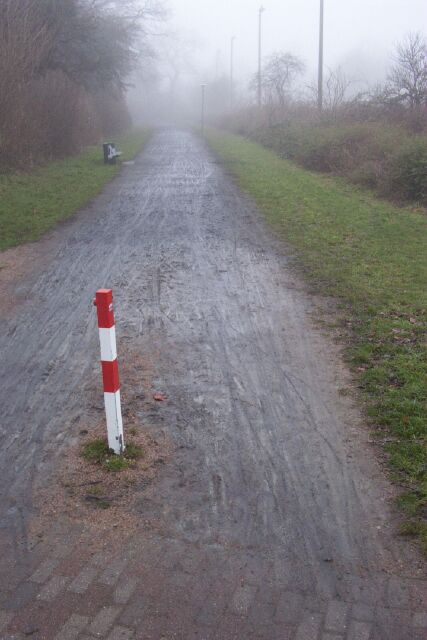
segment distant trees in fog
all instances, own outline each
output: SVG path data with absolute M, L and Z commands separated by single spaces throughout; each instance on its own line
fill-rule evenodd
M 298 77 L 302 76 L 305 70 L 305 64 L 300 58 L 288 52 L 275 52 L 266 59 L 263 66 L 261 83 L 262 87 L 262 93 L 264 97 L 264 101 L 271 104 L 276 102 L 282 107 L 291 99 L 295 81 Z M 255 90 L 258 84 L 258 74 L 255 74 L 251 82 L 251 87 Z
M 98 139 L 101 134 L 113 134 L 130 124 L 124 97 L 125 80 L 140 56 L 151 56 L 146 34 L 149 20 L 165 17 L 161 2 L 153 0 L 138 2 L 130 0 L 0 0 L 0 163 L 1 167 L 26 167 L 40 160 L 69 154 Z
M 392 66 L 389 72 L 385 89 L 386 99 L 400 103 L 405 103 L 414 108 L 427 103 L 427 41 L 420 33 L 408 34 L 404 41 L 397 45 Z
M 402 42 L 398 43 L 390 60 L 390 66 L 386 81 L 381 85 L 356 94 L 352 82 L 341 67 L 327 70 L 324 79 L 324 97 L 322 115 L 316 109 L 317 97 L 317 84 L 309 85 L 304 89 L 302 82 L 306 66 L 301 59 L 288 52 L 277 52 L 265 59 L 262 68 L 262 111 L 271 123 L 284 119 L 324 119 L 334 121 L 340 118 L 362 120 L 382 117 L 406 123 L 414 130 L 423 129 L 427 123 L 427 45 L 425 37 L 419 32 L 407 36 Z M 258 86 L 258 74 L 254 74 L 249 85 L 255 100 Z

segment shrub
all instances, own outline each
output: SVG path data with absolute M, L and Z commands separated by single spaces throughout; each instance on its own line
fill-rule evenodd
M 412 201 L 427 205 L 427 139 L 425 135 L 411 133 L 401 126 L 377 122 L 345 124 L 331 124 L 320 121 L 296 122 L 290 119 L 270 126 L 262 119 L 257 121 L 253 113 L 236 120 L 235 130 L 274 150 L 282 157 L 292 160 L 306 169 L 343 176 L 356 184 L 376 190 L 382 196 L 401 201 Z
M 419 137 L 415 137 L 407 141 L 402 148 L 396 150 L 389 159 L 386 174 L 380 186 L 382 193 L 387 196 L 391 196 L 401 200 L 405 200 L 416 201 L 427 205 L 427 139 Z

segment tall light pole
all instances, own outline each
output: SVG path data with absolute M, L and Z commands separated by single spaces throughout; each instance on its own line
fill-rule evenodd
M 234 44 L 236 37 L 232 35 L 231 39 L 230 54 L 230 106 L 231 110 L 233 109 L 234 87 L 233 88 L 234 78 Z
M 258 107 L 261 108 L 262 104 L 262 15 L 265 10 L 262 5 L 259 9 L 259 31 L 258 54 Z
M 320 16 L 319 39 L 319 58 L 318 81 L 318 107 L 319 111 L 322 111 L 323 105 L 323 66 L 324 44 L 324 0 L 320 0 Z
M 202 84 L 201 87 L 201 132 L 202 136 L 204 135 L 205 125 L 205 96 L 206 84 Z
M 216 80 L 218 80 L 219 76 L 220 65 L 221 51 L 218 49 L 216 53 L 216 61 L 215 65 L 216 73 Z

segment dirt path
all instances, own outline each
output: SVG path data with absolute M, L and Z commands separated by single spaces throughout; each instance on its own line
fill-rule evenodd
M 64 638 L 216 639 L 309 640 L 422 640 L 427 631 L 426 578 L 420 558 L 396 537 L 388 504 L 390 491 L 368 445 L 368 435 L 350 398 L 340 391 L 350 382 L 336 348 L 313 321 L 314 305 L 288 264 L 283 248 L 266 227 L 252 204 L 237 190 L 202 142 L 190 133 L 170 130 L 157 133 L 133 167 L 129 165 L 93 204 L 45 241 L 50 258 L 21 280 L 15 293 L 21 304 L 5 315 L 0 326 L 1 373 L 0 528 L 0 638 Z M 58 515 L 37 542 L 30 534 L 33 490 L 47 480 L 65 451 L 78 440 L 80 429 L 102 413 L 99 385 L 97 332 L 91 299 L 98 286 L 114 287 L 119 347 L 151 364 L 153 386 L 167 395 L 168 401 L 151 407 L 142 396 L 138 412 L 152 434 L 172 440 L 174 449 L 170 462 L 161 466 L 155 481 L 139 489 L 136 513 L 140 523 L 119 549 L 100 544 L 100 554 L 81 540 L 83 524 Z

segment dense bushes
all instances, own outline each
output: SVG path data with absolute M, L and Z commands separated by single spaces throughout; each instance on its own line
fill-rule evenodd
M 401 201 L 412 201 L 427 205 L 427 136 L 420 134 L 416 135 L 409 132 L 402 126 L 379 122 L 347 124 L 335 124 L 318 122 L 295 122 L 291 119 L 286 122 L 271 125 L 240 114 L 240 118 L 230 123 L 232 129 L 274 150 L 282 157 L 289 159 L 310 170 L 330 173 L 346 177 L 353 183 L 377 190 L 381 196 Z
M 384 195 L 391 194 L 401 199 L 415 200 L 427 205 L 427 142 L 426 138 L 413 138 L 415 139 L 409 140 L 392 154 L 388 162 L 388 171 L 382 188 Z

